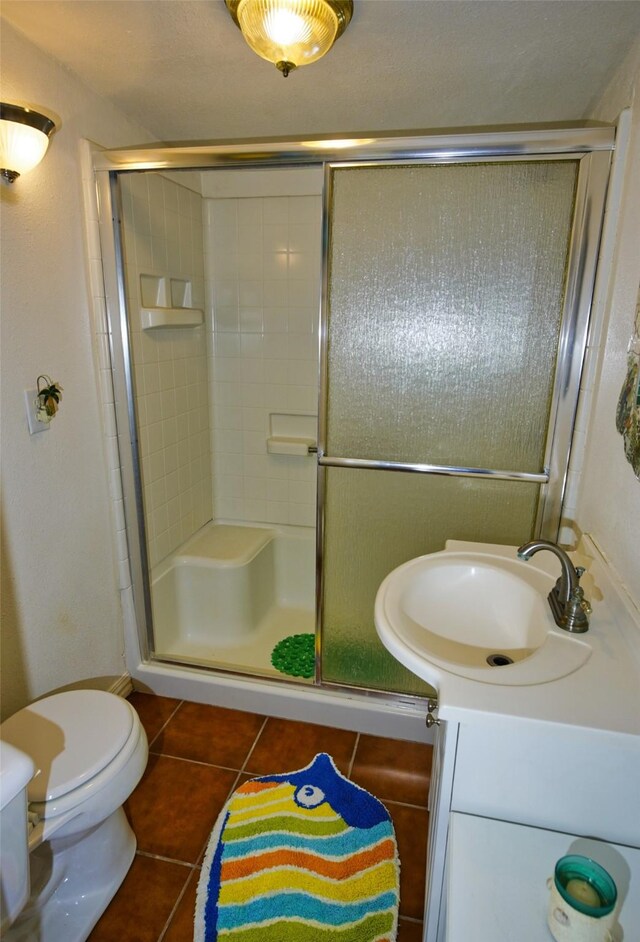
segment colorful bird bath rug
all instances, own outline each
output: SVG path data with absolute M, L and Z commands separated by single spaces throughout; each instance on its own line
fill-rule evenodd
M 341 776 L 329 755 L 321 753 L 304 769 L 294 772 L 260 777 L 242 784 L 231 796 L 215 824 L 206 853 L 198 886 L 193 942 L 394 942 L 397 932 L 400 867 L 393 825 L 386 809 L 373 795 Z

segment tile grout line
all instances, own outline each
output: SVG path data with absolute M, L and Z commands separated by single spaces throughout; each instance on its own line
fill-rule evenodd
M 176 707 L 172 712 L 167 718 L 165 722 L 156 734 L 148 745 L 149 749 L 149 753 L 151 753 L 151 748 L 153 744 L 158 738 L 165 729 L 170 721 L 171 721 L 179 709 L 185 702 L 184 700 L 180 700 Z
M 416 810 L 425 811 L 428 813 L 428 809 L 427 805 L 419 805 L 408 803 L 410 802 L 399 801 L 396 799 L 389 798 L 385 798 L 384 801 L 385 805 L 387 804 L 391 804 Z
M 348 768 L 347 777 L 351 779 L 353 768 L 355 762 L 355 758 L 361 735 L 358 731 L 356 734 L 356 739 L 353 748 Z
M 157 854 L 147 851 L 136 849 L 136 856 L 144 857 L 178 865 L 191 869 L 197 866 L 197 864 L 176 858 L 172 858 L 164 855 Z
M 228 766 L 218 765 L 214 763 L 202 760 L 177 755 L 167 752 L 154 752 L 149 754 L 159 757 L 168 758 L 175 760 L 214 769 L 218 769 L 222 771 L 230 771 L 238 774 L 238 775 L 242 773 L 243 769 L 238 770 L 238 769 Z
M 258 741 L 268 722 L 269 718 L 268 716 L 265 716 L 261 727 L 256 736 L 254 741 L 247 754 L 245 760 L 239 773 L 238 774 L 238 778 L 242 773 L 246 771 L 247 765 L 257 745 Z
M 241 776 L 245 772 L 247 763 L 256 746 L 259 739 L 267 723 L 269 717 L 265 716 L 262 723 L 239 771 L 232 769 L 226 769 L 229 771 L 237 771 L 235 779 L 228 793 L 224 803 L 222 811 L 228 802 L 230 797 L 236 789 Z M 197 858 L 196 866 L 199 866 L 206 852 L 211 835 L 209 834 Z M 211 766 L 209 763 L 209 767 L 216 768 L 225 768 L 227 767 Z
M 174 905 L 158 937 L 157 942 L 162 942 L 162 940 L 165 936 L 181 902 L 186 892 L 187 887 L 195 869 L 192 866 L 190 872 L 185 881 L 182 889 L 178 896 Z

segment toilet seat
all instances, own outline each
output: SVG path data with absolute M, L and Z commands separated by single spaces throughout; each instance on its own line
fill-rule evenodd
M 126 700 L 98 690 L 73 690 L 47 697 L 21 710 L 2 724 L 1 738 L 29 754 L 35 763 L 37 771 L 28 788 L 28 801 L 36 804 L 51 803 L 50 812 L 57 814 L 64 810 L 63 805 L 70 806 L 65 797 L 92 783 L 98 787 L 101 779 L 112 776 L 114 770 L 109 770 L 108 776 L 102 775 L 121 752 L 130 753 L 135 747 L 139 736 L 137 716 Z
M 146 737 L 142 726 L 139 720 L 135 725 L 125 746 L 115 758 L 91 779 L 54 800 L 42 802 L 29 802 L 29 810 L 33 812 L 41 819 L 53 820 L 79 810 L 82 802 L 88 802 L 96 796 L 107 786 L 112 790 L 114 781 L 129 762 L 134 753 L 139 749 L 143 740 L 145 752 L 147 748 Z

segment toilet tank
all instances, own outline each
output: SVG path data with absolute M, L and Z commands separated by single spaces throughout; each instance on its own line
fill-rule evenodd
M 26 787 L 35 770 L 30 758 L 10 744 L 0 741 L 0 933 L 11 925 L 25 904 L 29 895 L 28 830 Z

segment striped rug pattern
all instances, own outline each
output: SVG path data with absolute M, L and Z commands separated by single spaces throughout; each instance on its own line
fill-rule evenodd
M 194 931 L 194 942 L 395 942 L 397 931 L 399 888 L 399 862 L 393 824 L 384 806 L 368 792 L 341 776 L 329 755 L 321 753 L 305 769 L 281 775 L 266 776 L 246 782 L 234 792 L 221 813 L 211 835 L 198 886 Z

